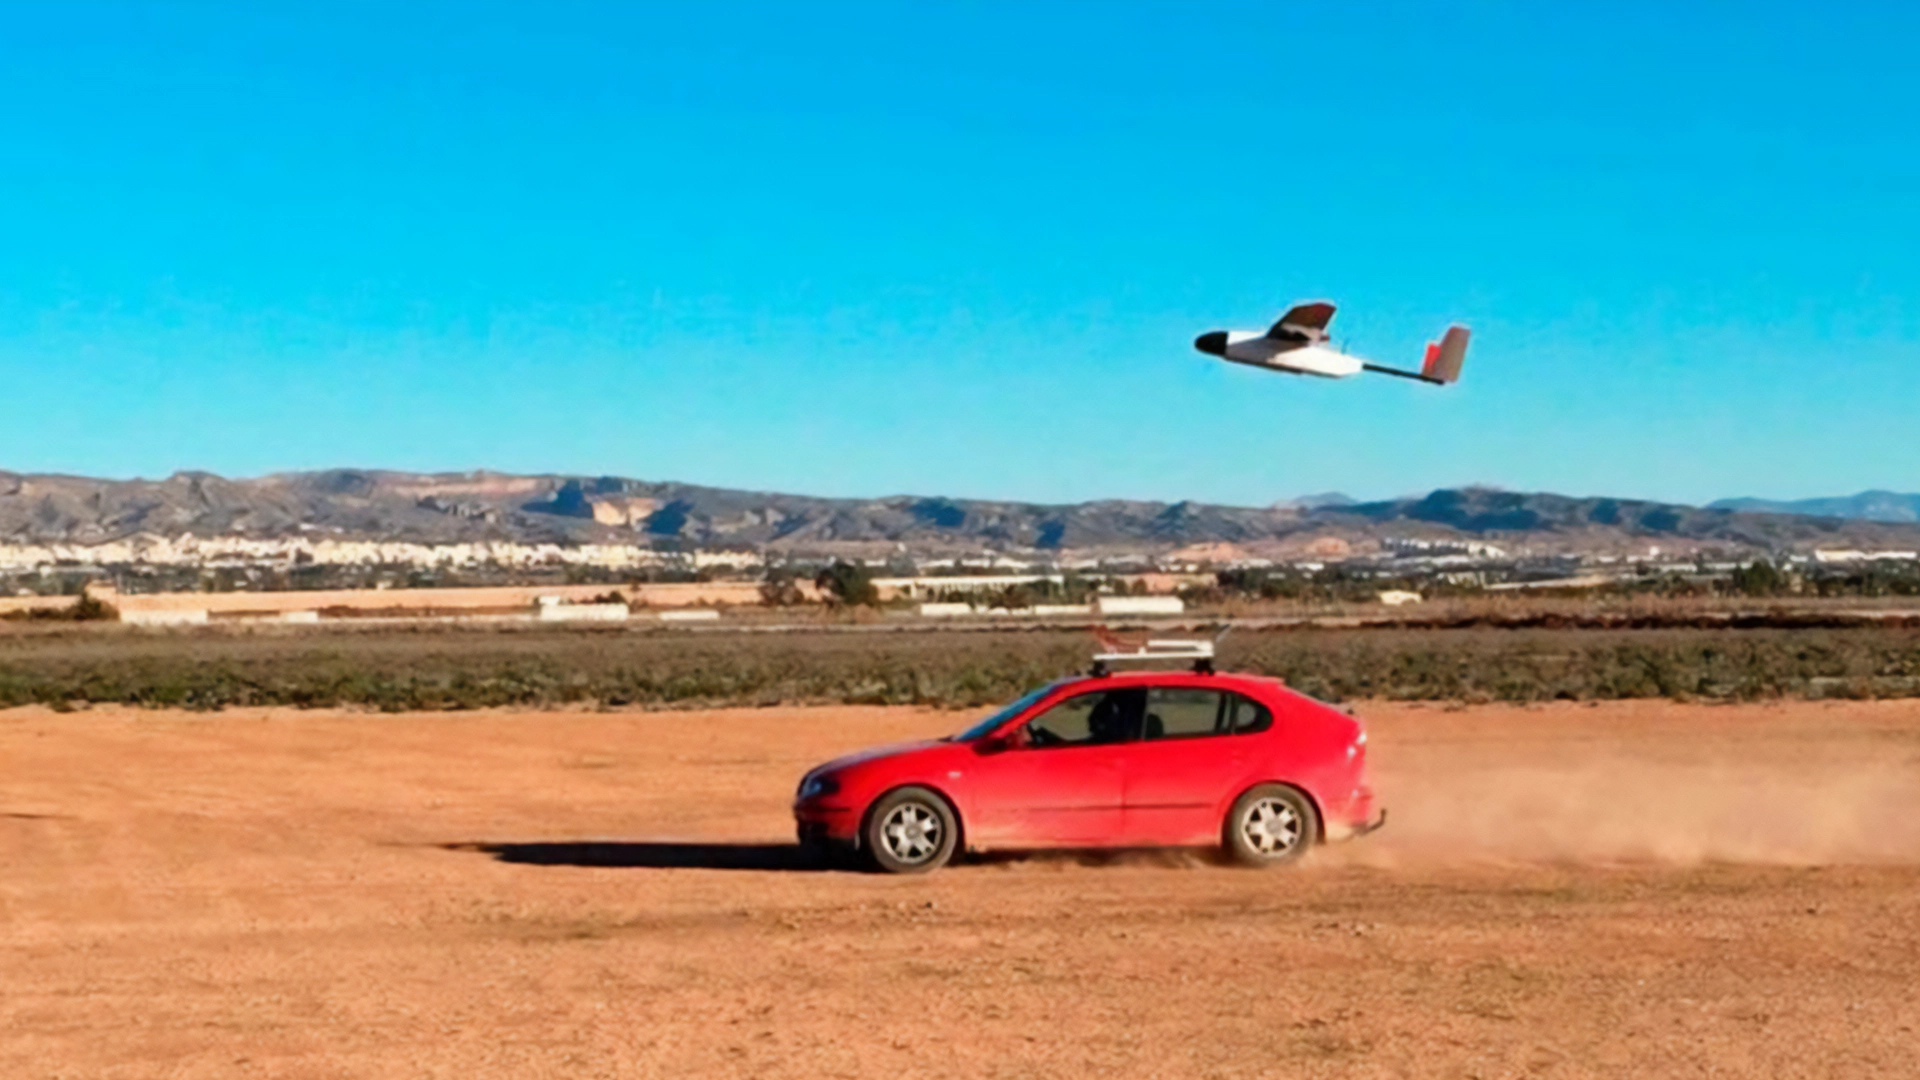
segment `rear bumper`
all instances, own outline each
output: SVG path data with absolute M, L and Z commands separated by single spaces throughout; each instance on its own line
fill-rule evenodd
M 1385 808 L 1376 808 L 1374 794 L 1369 787 L 1362 785 L 1354 789 L 1344 804 L 1332 810 L 1326 823 L 1326 838 L 1331 841 L 1357 838 L 1376 831 L 1384 825 L 1386 818 Z
M 1379 809 L 1377 815 L 1372 821 L 1356 826 L 1349 838 L 1356 838 L 1367 835 L 1379 829 L 1385 825 L 1387 818 L 1387 811 L 1384 807 Z

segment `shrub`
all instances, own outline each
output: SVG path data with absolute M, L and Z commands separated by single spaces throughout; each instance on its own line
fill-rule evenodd
M 867 568 L 863 565 L 842 560 L 836 562 L 822 570 L 816 578 L 816 584 L 828 593 L 831 602 L 839 606 L 875 606 L 878 602 L 878 591 Z
M 118 609 L 86 593 L 82 593 L 72 604 L 64 608 L 32 609 L 7 613 L 4 618 L 15 621 L 69 621 L 78 622 L 119 620 Z
M 761 602 L 770 607 L 789 607 L 799 605 L 805 602 L 805 597 L 791 571 L 784 569 L 770 570 L 759 590 Z

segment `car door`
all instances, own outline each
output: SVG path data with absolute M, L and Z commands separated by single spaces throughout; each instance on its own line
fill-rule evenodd
M 1105 688 L 1064 698 L 1028 720 L 1002 745 L 985 744 L 971 771 L 972 816 L 966 824 L 970 843 L 981 847 L 1102 846 L 1121 842 L 1123 785 L 1120 755 L 1137 732 L 1145 695 L 1139 688 Z
M 1128 843 L 1150 845 L 1211 844 L 1219 839 L 1218 806 L 1244 783 L 1250 764 L 1250 741 L 1234 734 L 1262 728 L 1265 708 L 1237 693 L 1204 686 L 1170 685 L 1147 689 L 1144 707 L 1142 738 L 1126 748 L 1122 828 Z

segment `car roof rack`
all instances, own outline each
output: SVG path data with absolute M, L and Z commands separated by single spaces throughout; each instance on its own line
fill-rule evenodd
M 1109 635 L 1102 635 L 1101 641 L 1104 651 L 1096 652 L 1093 657 L 1092 677 L 1103 677 L 1110 673 L 1110 665 L 1116 663 L 1153 663 L 1171 661 L 1191 661 L 1193 670 L 1200 674 L 1214 674 L 1215 647 L 1213 641 L 1177 639 L 1150 639 L 1133 647 Z

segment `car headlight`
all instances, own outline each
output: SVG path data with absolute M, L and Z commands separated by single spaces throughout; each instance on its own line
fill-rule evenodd
M 801 800 L 805 800 L 839 793 L 840 785 L 837 779 L 827 776 L 811 776 L 804 779 L 797 796 Z

